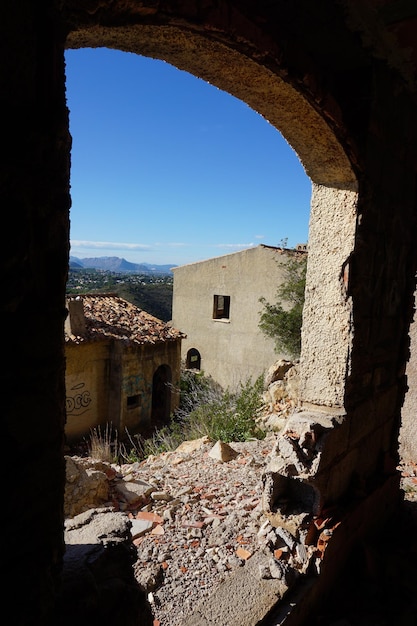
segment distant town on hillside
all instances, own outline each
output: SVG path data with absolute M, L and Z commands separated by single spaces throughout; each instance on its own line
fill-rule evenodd
M 165 270 L 168 266 L 157 266 L 145 264 L 146 270 L 121 269 L 115 271 L 92 267 L 85 267 L 78 263 L 86 259 L 75 259 L 75 263 L 70 263 L 66 291 L 68 295 L 80 294 L 111 293 L 121 297 L 161 320 L 167 322 L 171 320 L 172 314 L 173 272 Z M 140 269 L 142 264 L 137 264 Z M 93 258 L 86 261 L 94 261 Z

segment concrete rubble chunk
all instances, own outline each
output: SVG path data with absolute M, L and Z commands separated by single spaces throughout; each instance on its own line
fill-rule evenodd
M 129 482 L 119 481 L 115 486 L 116 491 L 125 499 L 127 503 L 132 504 L 141 501 L 145 501 L 151 494 L 155 489 L 155 487 L 149 483 L 136 479 L 135 481 L 131 480 Z
M 343 415 L 339 415 L 304 412 L 300 412 L 292 415 L 286 422 L 285 429 L 280 432 L 275 445 L 269 457 L 269 464 L 268 471 L 272 473 L 278 473 L 289 477 L 294 476 L 307 477 L 316 473 L 320 462 L 323 443 L 328 433 L 343 421 Z
M 264 384 L 265 388 L 266 388 L 274 382 L 279 380 L 283 380 L 285 375 L 295 364 L 291 361 L 281 359 L 276 362 L 271 366 L 269 368 L 265 376 Z
M 282 474 L 286 476 L 302 475 L 308 473 L 308 466 L 305 459 L 303 458 L 296 440 L 280 435 L 272 452 L 269 458 L 269 464 L 268 471 L 270 472 Z
M 279 432 L 283 430 L 286 426 L 287 422 L 287 417 L 280 414 L 270 413 L 267 418 L 262 421 L 268 429 L 273 432 Z
M 198 439 L 186 441 L 180 444 L 175 450 L 176 453 L 184 453 L 189 454 L 199 449 L 203 446 L 210 443 L 210 438 L 206 436 Z
M 132 538 L 134 539 L 143 535 L 152 529 L 154 525 L 151 520 L 139 519 L 131 519 L 131 530 Z
M 91 508 L 107 504 L 109 497 L 109 483 L 107 475 L 102 471 L 83 467 L 85 466 L 75 458 L 66 455 L 66 483 L 65 488 L 64 511 L 66 517 L 73 517 Z
M 271 397 L 272 402 L 275 404 L 286 397 L 287 393 L 283 381 L 276 381 L 268 386 L 268 391 Z
M 168 493 L 164 491 L 154 491 L 150 494 L 152 499 L 152 500 L 165 501 L 169 501 L 173 499 L 171 495 Z
M 276 535 L 281 538 L 291 551 L 292 550 L 294 549 L 297 543 L 297 542 L 293 535 L 286 529 L 282 527 L 277 527 L 275 530 Z
M 305 545 L 301 543 L 298 543 L 296 547 L 296 551 L 297 557 L 302 564 L 304 564 L 308 562 L 308 555 L 307 550 Z
M 269 559 L 268 565 L 271 579 L 272 578 L 285 580 L 286 572 L 288 568 L 286 564 L 279 560 L 273 557 Z
M 284 579 L 273 578 L 269 575 L 265 576 L 265 556 L 260 553 L 247 560 L 244 567 L 236 569 L 233 574 L 224 581 L 222 585 L 217 588 L 214 593 L 198 605 L 193 613 L 184 620 L 183 626 L 206 626 L 213 624 L 220 626 L 230 626 L 230 624 L 241 624 L 247 626 L 255 626 L 261 622 L 284 594 L 289 589 Z
M 123 513 L 113 511 L 109 508 L 105 509 L 91 509 L 80 514 L 71 519 L 66 520 L 65 525 L 65 543 L 68 545 L 90 545 L 99 544 L 106 545 L 107 543 L 122 542 L 130 542 L 131 538 L 131 520 Z
M 115 623 L 115 612 L 112 618 L 112 606 L 117 607 L 117 623 L 134 624 L 140 615 L 140 624 L 144 626 L 153 626 L 152 614 L 144 592 L 136 582 L 132 565 L 136 556 L 130 530 L 130 521 L 125 514 L 107 509 L 91 509 L 65 521 L 65 539 L 66 549 L 64 557 L 61 588 L 57 601 L 61 610 L 60 615 L 65 615 L 65 624 L 98 624 Z
M 209 454 L 210 458 L 222 462 L 228 462 L 236 458 L 240 454 L 229 445 L 219 440 L 216 443 L 210 451 Z

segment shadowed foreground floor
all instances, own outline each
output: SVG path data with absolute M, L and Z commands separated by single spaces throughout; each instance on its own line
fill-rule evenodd
M 393 521 L 392 525 L 375 538 L 373 549 L 368 551 L 367 563 L 359 562 L 353 556 L 349 565 L 334 590 L 331 597 L 319 615 L 310 622 L 309 626 L 417 626 L 417 500 L 405 499 L 399 518 Z

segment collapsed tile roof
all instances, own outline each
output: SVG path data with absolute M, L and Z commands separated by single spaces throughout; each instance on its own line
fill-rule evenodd
M 169 324 L 151 315 L 127 301 L 115 295 L 109 294 L 98 294 L 90 295 L 67 296 L 67 301 L 75 300 L 82 301 L 85 321 L 85 332 L 78 334 L 71 334 L 66 325 L 65 334 L 65 342 L 78 344 L 90 341 L 102 340 L 106 338 L 112 338 L 126 343 L 147 344 L 153 344 L 178 340 L 186 337 L 186 335 Z

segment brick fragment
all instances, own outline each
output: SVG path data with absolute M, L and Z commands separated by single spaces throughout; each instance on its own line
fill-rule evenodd
M 236 556 L 241 559 L 244 560 L 248 560 L 252 555 L 253 554 L 249 551 L 241 547 L 238 547 L 236 551 Z

